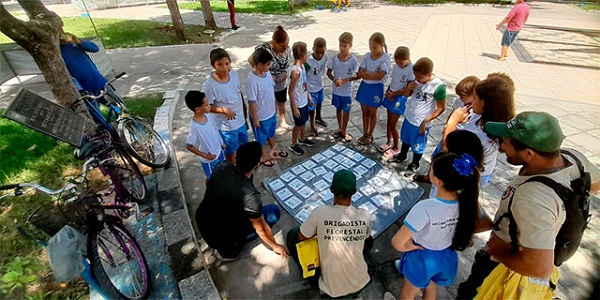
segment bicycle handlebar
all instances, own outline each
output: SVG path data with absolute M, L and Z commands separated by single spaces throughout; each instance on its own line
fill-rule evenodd
M 82 96 L 76 100 L 73 104 L 77 103 L 85 99 L 93 99 L 93 100 L 102 98 L 103 97 L 107 94 L 107 89 L 110 84 L 116 80 L 122 77 L 126 74 L 126 72 L 122 72 L 118 74 L 114 78 L 107 82 L 101 92 L 97 95 L 96 96 L 87 94 Z

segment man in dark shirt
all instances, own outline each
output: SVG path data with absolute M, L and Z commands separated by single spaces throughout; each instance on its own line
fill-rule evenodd
M 254 172 L 259 166 L 262 153 L 262 148 L 258 142 L 251 142 L 241 145 L 236 152 L 236 164 L 234 165 L 229 162 L 220 163 L 214 170 L 208 182 L 204 198 L 197 210 L 195 215 L 198 228 L 203 238 L 210 247 L 216 249 L 221 257 L 228 260 L 237 258 L 241 253 L 245 244 L 258 236 L 268 246 L 276 253 L 285 257 L 289 255 L 285 247 L 275 241 L 270 227 L 278 221 L 281 213 L 279 208 L 275 205 L 267 205 L 263 207 L 259 192 L 254 185 L 251 179 Z

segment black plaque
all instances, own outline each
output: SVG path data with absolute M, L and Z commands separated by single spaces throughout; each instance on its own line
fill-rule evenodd
M 30 91 L 25 89 L 21 89 L 16 97 L 6 110 L 3 115 L 8 118 L 21 124 L 70 144 L 79 148 L 82 142 L 84 125 L 85 120 L 84 117 Z

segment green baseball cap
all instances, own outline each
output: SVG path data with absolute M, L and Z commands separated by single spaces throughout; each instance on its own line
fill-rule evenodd
M 356 191 L 356 177 L 354 173 L 348 170 L 340 170 L 335 173 L 333 177 L 331 187 L 332 191 L 335 196 L 349 196 L 353 195 Z
M 501 137 L 511 137 L 530 148 L 538 151 L 547 152 L 553 152 L 559 149 L 565 137 L 556 118 L 549 114 L 544 112 L 522 112 L 506 123 L 502 122 L 486 122 L 485 129 L 490 135 Z

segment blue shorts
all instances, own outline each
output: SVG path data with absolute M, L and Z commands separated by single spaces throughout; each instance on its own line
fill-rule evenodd
M 366 83 L 362 81 L 358 89 L 356 96 L 356 100 L 363 105 L 370 107 L 377 107 L 381 106 L 384 95 L 384 87 L 383 83 L 376 83 L 372 84 Z
M 219 131 L 222 138 L 226 146 L 224 151 L 226 155 L 234 154 L 239 147 L 243 144 L 248 142 L 248 136 L 247 132 L 246 125 L 242 125 L 237 129 L 229 131 Z
M 279 207 L 275 204 L 269 204 L 262 207 L 262 211 L 263 217 L 268 225 L 268 226 L 272 228 L 279 220 L 281 216 L 281 211 Z M 253 232 L 248 234 L 246 238 L 246 242 L 249 242 L 258 237 L 259 236 L 255 233 L 257 232 Z
M 260 143 L 261 147 L 265 145 L 268 139 L 274 137 L 275 133 L 277 119 L 276 121 L 276 115 L 273 115 L 272 117 L 266 120 L 262 121 L 260 121 L 260 127 L 258 128 L 254 128 L 253 126 L 253 131 L 255 136 L 255 140 Z M 251 121 L 253 125 L 253 121 L 251 120 Z
M 429 132 L 429 128 L 427 128 L 427 132 L 425 134 L 421 134 L 418 126 L 413 125 L 405 119 L 402 124 L 400 135 L 402 142 L 410 145 L 413 153 L 418 154 L 424 154 L 425 146 L 427 142 L 427 137 Z
M 300 117 L 293 116 L 294 124 L 296 126 L 304 126 L 306 123 L 308 119 L 308 114 L 309 110 L 308 106 L 310 106 L 308 104 L 304 106 L 299 108 L 298 109 L 300 113 Z
M 406 108 L 407 97 L 405 96 L 394 96 L 392 101 L 385 97 L 384 98 L 382 102 L 382 106 L 386 108 L 388 111 L 397 115 L 404 115 Z
M 448 248 L 440 251 L 426 249 L 420 250 L 414 250 L 409 252 L 403 253 L 400 262 L 398 269 L 411 284 L 419 288 L 426 288 L 432 281 L 441 286 L 448 286 L 452 285 L 457 274 L 458 266 L 458 257 L 457 252 Z
M 341 96 L 333 94 L 332 97 L 332 103 L 336 110 L 340 110 L 344 112 L 350 112 L 351 110 L 352 100 L 351 96 Z
M 324 99 L 324 89 L 321 89 L 320 91 L 312 93 L 312 91 L 310 94 L 314 105 L 312 106 L 309 105 L 309 109 L 310 111 L 314 111 L 316 108 L 317 104 L 319 104 L 323 103 Z
M 223 151 L 221 151 L 220 155 L 213 161 L 209 163 L 204 162 L 200 161 L 205 174 L 207 179 L 211 178 L 212 172 L 219 163 L 225 160 L 223 153 Z
M 516 37 L 519 32 L 520 31 L 511 31 L 505 30 L 503 34 L 502 40 L 501 43 L 502 46 L 509 46 L 513 43 L 516 38 Z

